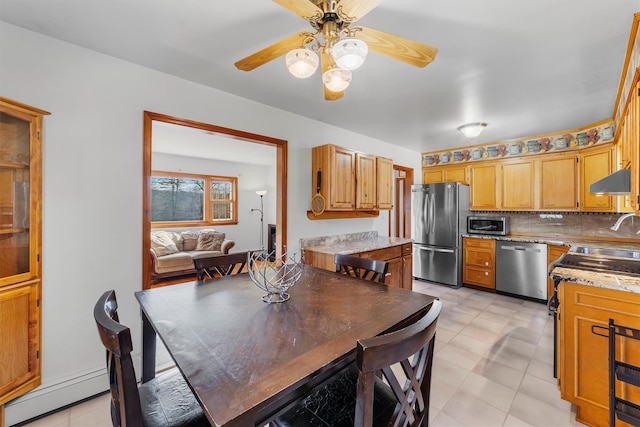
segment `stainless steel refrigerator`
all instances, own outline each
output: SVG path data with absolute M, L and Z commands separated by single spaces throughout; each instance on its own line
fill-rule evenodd
M 462 287 L 462 239 L 461 234 L 466 231 L 466 224 L 469 213 L 469 186 L 458 183 L 437 183 L 411 186 L 411 203 L 412 207 L 411 224 L 413 247 L 413 277 L 454 287 Z

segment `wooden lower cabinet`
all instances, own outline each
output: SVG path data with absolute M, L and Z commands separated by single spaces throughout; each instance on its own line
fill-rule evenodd
M 558 379 L 562 398 L 577 405 L 576 420 L 591 426 L 607 426 L 609 417 L 608 348 L 608 339 L 593 333 L 592 326 L 607 327 L 611 317 L 616 324 L 640 329 L 640 293 L 635 293 L 565 282 L 561 282 L 558 289 L 559 305 Z M 640 366 L 640 341 L 619 337 L 618 354 L 616 358 L 633 365 Z M 640 404 L 640 388 L 616 381 L 616 394 L 636 404 Z M 628 426 L 624 422 L 617 420 L 616 426 Z
M 0 405 L 21 395 L 31 390 L 40 384 L 40 336 L 41 326 L 39 305 L 40 299 L 40 280 L 36 280 L 0 288 L 0 325 L 2 325 L 0 332 L 0 359 Z
M 388 272 L 384 282 L 389 286 L 397 287 L 412 290 L 412 244 L 408 243 L 399 246 L 395 246 L 387 248 L 363 252 L 354 255 L 364 258 L 386 261 L 389 263 Z
M 359 257 L 389 262 L 388 272 L 385 278 L 385 284 L 389 286 L 398 287 L 410 290 L 412 289 L 412 243 L 405 243 L 407 244 L 393 246 L 386 248 L 351 254 Z M 335 271 L 334 254 L 305 250 L 305 263 L 320 268 L 331 271 Z
M 490 289 L 495 289 L 495 240 L 491 239 L 486 239 L 465 237 L 463 240 L 463 283 Z
M 547 247 L 547 265 L 549 265 L 553 262 L 559 259 L 563 254 L 568 252 L 570 248 L 569 246 L 548 244 Z M 549 298 L 552 294 L 553 296 L 554 288 L 554 281 L 549 277 L 547 280 L 547 294 Z

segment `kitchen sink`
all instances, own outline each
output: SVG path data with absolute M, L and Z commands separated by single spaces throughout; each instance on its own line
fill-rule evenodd
M 608 257 L 640 259 L 640 251 L 628 249 L 599 248 L 589 247 L 578 247 L 570 251 L 573 253 L 584 254 L 588 255 Z
M 638 277 L 640 277 L 640 257 L 625 256 L 618 256 L 599 254 L 598 255 L 576 252 L 572 251 L 561 256 L 557 261 L 552 264 L 556 267 L 563 267 L 596 272 L 611 273 L 616 273 Z M 622 252 L 632 253 L 635 251 L 623 251 Z M 606 249 L 610 251 L 617 251 L 612 249 Z M 584 248 L 586 249 L 593 250 L 593 248 Z

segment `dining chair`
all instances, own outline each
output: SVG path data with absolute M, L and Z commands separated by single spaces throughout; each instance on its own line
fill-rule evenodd
M 399 330 L 367 339 L 358 340 L 355 367 L 350 366 L 345 373 L 335 376 L 315 389 L 292 408 L 272 421 L 270 425 L 279 427 L 300 426 L 366 427 L 393 426 L 427 427 L 433 355 L 437 320 L 442 309 L 442 301 L 435 300 L 427 313 L 414 323 Z
M 334 258 L 334 261 L 336 265 L 336 272 L 342 272 L 351 276 L 380 283 L 384 283 L 388 268 L 388 262 L 358 257 L 350 255 L 336 254 Z
M 138 386 L 131 355 L 133 349 L 130 329 L 119 322 L 117 311 L 118 306 L 114 289 L 104 293 L 98 300 L 94 308 L 94 317 L 101 340 L 106 350 L 107 373 L 109 378 L 111 398 L 111 419 L 114 427 L 204 427 L 210 426 L 199 404 L 179 371 L 175 368 L 158 375 L 152 380 Z
M 246 252 L 241 252 L 202 258 L 194 258 L 194 264 L 197 274 L 197 280 L 203 280 L 205 273 L 209 278 L 213 278 L 217 276 L 224 276 L 242 273 L 247 263 L 249 252 L 245 251 Z

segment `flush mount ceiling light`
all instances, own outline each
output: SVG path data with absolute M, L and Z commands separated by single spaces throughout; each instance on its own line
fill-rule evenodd
M 478 137 L 483 130 L 487 125 L 487 123 L 481 122 L 477 122 L 475 123 L 471 123 L 463 125 L 458 127 L 457 130 L 461 131 L 467 138 L 472 139 Z
M 437 53 L 436 48 L 384 32 L 364 27 L 349 27 L 379 5 L 384 0 L 274 0 L 274 2 L 286 8 L 310 23 L 316 32 L 301 32 L 284 39 L 235 63 L 239 70 L 250 71 L 274 59 L 286 54 L 285 63 L 290 72 L 296 77 L 306 78 L 315 72 L 319 61 L 322 65 L 325 100 L 335 100 L 344 96 L 343 92 L 351 80 L 351 71 L 363 64 L 369 50 L 417 67 L 424 67 L 433 61 Z

